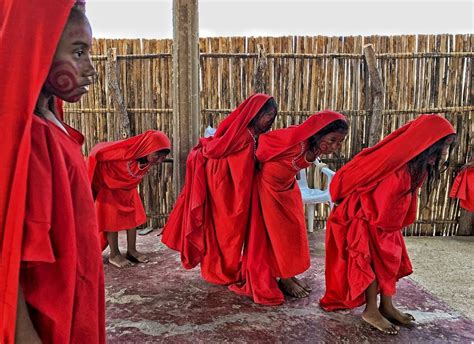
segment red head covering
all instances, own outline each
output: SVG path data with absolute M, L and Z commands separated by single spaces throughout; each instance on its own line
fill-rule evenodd
M 450 198 L 459 198 L 461 207 L 474 213 L 474 166 L 470 166 L 463 169 L 457 176 L 453 182 L 452 188 L 450 194 Z
M 203 153 L 205 157 L 216 159 L 224 157 L 235 150 L 236 139 L 240 136 L 267 101 L 273 97 L 266 94 L 257 93 L 249 97 L 242 103 L 220 123 L 214 136 L 206 140 L 204 145 Z M 204 144 L 203 140 L 200 141 Z
M 25 205 L 27 172 L 31 141 L 31 123 L 34 108 L 43 84 L 46 79 L 58 42 L 73 4 L 74 0 L 46 1 L 40 4 L 27 0 L 5 0 L 0 3 L 0 113 L 2 119 L 2 135 L 0 135 L 2 155 L 2 162 L 0 166 L 0 336 L 0 343 L 14 342 L 16 310 L 19 276 L 19 269 Z
M 262 162 L 268 161 L 284 152 L 294 146 L 299 144 L 318 132 L 331 123 L 337 120 L 341 120 L 346 121 L 346 117 L 339 113 L 329 110 L 325 110 L 311 116 L 301 124 L 297 126 L 293 126 L 285 129 L 276 130 L 260 136 L 259 141 L 258 149 L 256 154 L 259 161 Z
M 330 190 L 332 199 L 336 201 L 345 197 L 357 188 L 366 185 L 377 182 L 398 169 L 436 142 L 446 136 L 455 133 L 453 126 L 444 118 L 436 114 L 423 114 L 416 119 L 410 122 L 393 132 L 384 139 L 372 147 L 365 149 L 339 170 L 332 180 Z
M 97 162 L 116 161 L 122 161 L 135 160 L 160 150 L 170 150 L 171 146 L 169 138 L 163 133 L 157 130 L 149 130 L 141 134 L 124 140 L 112 142 L 106 142 L 100 143 L 93 147 L 88 159 L 88 165 L 89 177 L 92 182 L 95 170 Z

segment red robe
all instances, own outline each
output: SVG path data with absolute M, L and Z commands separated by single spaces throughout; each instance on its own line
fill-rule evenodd
M 20 281 L 33 323 L 43 342 L 48 343 L 86 342 L 91 343 L 105 343 L 105 306 L 103 264 L 97 234 L 97 222 L 84 159 L 81 148 L 84 138 L 80 133 L 66 125 L 69 136 L 53 123 L 34 115 L 32 129 L 32 148 L 30 158 L 24 233 L 23 238 Z
M 261 169 L 256 173 L 253 190 L 250 227 L 243 258 L 242 271 L 242 280 L 237 284 L 230 286 L 230 289 L 241 295 L 251 296 L 256 303 L 267 305 L 274 305 L 283 303 L 284 297 L 277 284 L 276 278 L 289 278 L 302 273 L 310 267 L 310 259 L 303 204 L 300 190 L 296 181 L 295 176 L 300 170 L 307 167 L 311 164 L 305 160 L 305 154 L 308 149 L 308 138 L 316 133 L 335 120 L 346 120 L 343 115 L 335 112 L 324 111 L 311 117 L 301 125 L 286 129 L 276 130 L 261 136 L 257 153 L 257 158 L 261 165 Z
M 204 279 L 212 283 L 225 284 L 236 282 L 239 277 L 242 247 L 247 229 L 252 181 L 255 163 L 254 157 L 255 143 L 247 128 L 250 122 L 270 97 L 264 94 L 256 94 L 247 99 L 220 124 L 213 138 L 201 139 L 199 143 L 188 155 L 185 185 L 165 226 L 162 240 L 168 247 L 181 252 L 181 260 L 184 267 L 190 269 L 201 263 L 201 272 Z
M 450 193 L 450 197 L 455 198 L 459 198 L 460 202 L 460 206 L 469 211 L 474 212 L 474 167 L 467 167 L 460 172 L 455 179 Z
M 170 141 L 164 133 L 156 130 L 149 130 L 144 133 L 131 138 L 115 142 L 101 143 L 95 146 L 92 150 L 88 160 L 89 177 L 92 183 L 92 187 L 95 198 L 95 204 L 100 232 L 115 232 L 127 229 L 132 229 L 146 222 L 146 215 L 137 187 L 149 170 L 150 165 L 140 169 L 137 159 L 157 151 L 166 149 L 170 151 Z
M 442 138 L 455 132 L 450 123 L 439 115 L 421 115 L 415 120 L 398 129 L 376 145 L 361 152 L 338 171 L 332 180 L 330 187 L 331 197 L 338 205 L 333 210 L 327 222 L 326 245 L 326 293 L 320 301 L 322 308 L 328 311 L 356 307 L 365 303 L 365 289 L 377 278 L 381 294 L 394 295 L 396 290 L 395 286 L 398 279 L 411 273 L 412 269 L 401 233 L 402 228 L 414 222 L 416 215 L 417 198 L 416 192 L 410 193 L 411 177 L 408 171 L 407 163 L 413 158 Z
M 31 144 L 31 127 L 33 111 L 42 86 L 47 76 L 53 56 L 74 0 L 49 1 L 38 4 L 28 0 L 3 0 L 0 4 L 0 113 L 2 119 L 0 141 L 2 162 L 0 168 L 0 343 L 12 343 L 14 339 L 23 228 L 26 194 L 28 164 Z

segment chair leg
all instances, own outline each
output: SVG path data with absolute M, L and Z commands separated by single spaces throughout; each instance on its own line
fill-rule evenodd
M 315 205 L 313 204 L 306 204 L 307 218 L 307 231 L 310 233 L 314 232 L 313 231 L 314 219 L 315 209 Z

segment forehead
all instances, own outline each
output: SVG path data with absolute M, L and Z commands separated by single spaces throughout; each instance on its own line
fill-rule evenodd
M 325 135 L 324 138 L 333 138 L 338 139 L 345 138 L 345 137 L 347 134 L 347 132 L 337 131 L 333 132 L 331 132 Z
M 60 43 L 69 45 L 76 44 L 85 44 L 90 45 L 92 41 L 92 30 L 90 25 L 86 18 L 83 19 L 69 20 L 65 27 L 61 37 Z

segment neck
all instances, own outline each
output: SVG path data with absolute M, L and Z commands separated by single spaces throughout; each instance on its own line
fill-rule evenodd
M 46 119 L 51 121 L 54 123 L 61 129 L 66 133 L 68 134 L 67 130 L 61 122 L 56 116 L 56 115 L 53 108 L 52 110 L 49 106 L 52 98 L 52 95 L 47 93 L 42 90 L 37 100 L 35 108 L 35 112 L 42 116 Z
M 256 128 L 252 127 L 248 127 L 249 132 L 255 137 L 257 137 L 260 133 Z
M 53 95 L 49 95 L 42 90 L 38 98 L 36 103 L 35 110 L 38 114 L 50 119 L 51 116 L 55 116 L 54 112 L 53 114 L 53 109 L 50 108 L 49 105 Z

